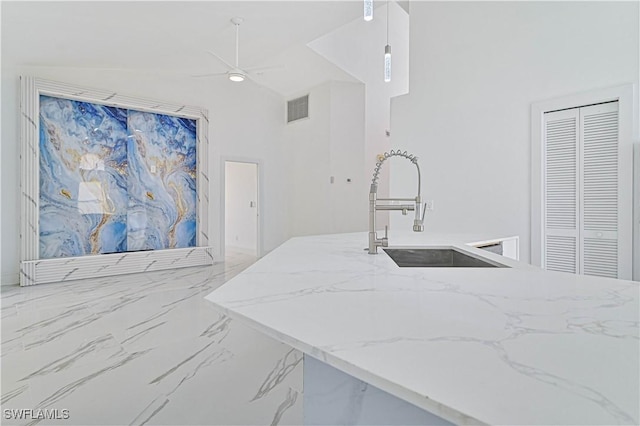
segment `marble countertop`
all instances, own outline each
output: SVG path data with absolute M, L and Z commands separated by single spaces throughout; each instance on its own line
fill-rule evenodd
M 224 313 L 378 388 L 458 424 L 509 424 L 513 425 L 566 424 L 639 424 L 639 282 L 634 282 L 550 272 L 465 245 L 470 242 L 495 240 L 489 235 L 390 234 L 390 246 L 450 246 L 503 263 L 511 268 L 400 268 L 385 254 L 369 255 L 363 250 L 367 243 L 366 232 L 293 238 L 206 297 Z

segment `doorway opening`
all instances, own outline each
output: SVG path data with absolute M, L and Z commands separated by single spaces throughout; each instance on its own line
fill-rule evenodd
M 224 198 L 225 202 L 225 222 L 224 226 L 225 244 L 225 259 L 233 258 L 254 257 L 259 257 L 259 210 L 258 205 L 259 201 L 258 186 L 258 164 L 253 162 L 235 161 L 225 161 Z

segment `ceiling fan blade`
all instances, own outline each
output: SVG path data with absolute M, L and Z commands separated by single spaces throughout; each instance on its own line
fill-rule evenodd
M 197 75 L 191 75 L 191 77 L 198 78 L 209 77 L 218 76 L 227 75 L 227 72 L 222 72 L 218 73 L 201 74 Z
M 222 58 L 213 52 L 208 50 L 206 52 L 212 56 L 217 59 L 221 62 L 230 70 L 234 69 L 234 67 Z
M 255 74 L 259 74 L 263 72 L 270 71 L 281 70 L 285 69 L 285 65 L 279 65 L 277 66 L 272 66 L 254 67 L 245 69 L 246 72 L 250 72 Z

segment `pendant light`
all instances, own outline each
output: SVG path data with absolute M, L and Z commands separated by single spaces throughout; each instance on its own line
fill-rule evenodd
M 391 47 L 389 43 L 389 0 L 387 0 L 387 5 L 386 28 L 386 43 L 384 53 L 384 82 L 391 82 Z
M 371 21 L 373 18 L 373 0 L 364 0 L 364 20 L 367 21 Z
M 384 62 L 384 81 L 386 82 L 390 82 L 391 80 L 391 47 L 388 43 L 385 47 Z

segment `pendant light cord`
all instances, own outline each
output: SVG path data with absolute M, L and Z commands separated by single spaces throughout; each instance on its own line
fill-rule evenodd
M 386 24 L 386 43 L 388 46 L 389 42 L 389 1 L 391 0 L 387 0 L 387 5 L 386 3 L 387 9 Z

